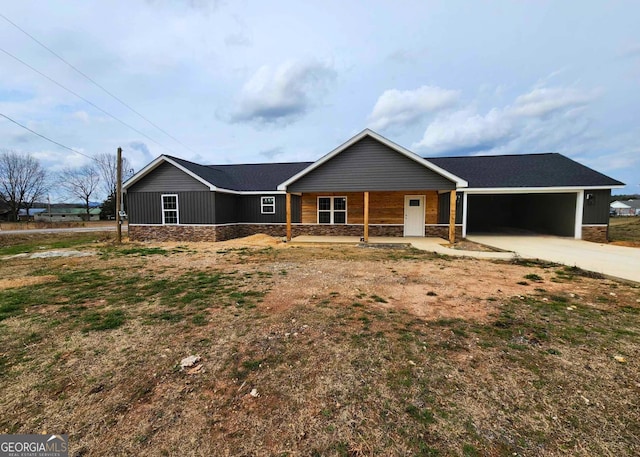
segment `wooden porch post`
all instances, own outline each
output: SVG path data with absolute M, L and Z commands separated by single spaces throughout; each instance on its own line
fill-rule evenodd
M 364 193 L 364 242 L 368 244 L 369 236 L 369 192 L 367 191 L 365 192 Z
M 456 191 L 452 190 L 450 194 L 450 200 L 449 235 L 449 242 L 454 244 L 455 240 L 455 231 L 456 209 Z
M 286 195 L 286 239 L 287 241 L 291 241 L 292 237 L 291 216 L 291 194 L 287 192 Z

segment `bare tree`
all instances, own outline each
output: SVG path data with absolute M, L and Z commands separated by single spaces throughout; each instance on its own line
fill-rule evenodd
M 106 198 L 110 197 L 115 198 L 117 183 L 117 157 L 115 153 L 102 153 L 95 156 L 101 180 L 101 190 Z M 122 178 L 124 182 L 133 175 L 133 170 L 128 161 L 124 156 L 122 159 Z
M 105 197 L 102 206 L 102 214 L 106 219 L 115 215 L 116 208 L 117 170 L 117 154 L 102 153 L 95 156 L 102 183 L 101 189 Z M 122 157 L 122 178 L 124 182 L 133 175 L 133 170 L 126 158 Z
M 21 207 L 26 207 L 28 217 L 29 210 L 38 199 L 43 197 L 47 190 L 47 173 L 42 167 L 39 161 L 30 154 L 26 153 L 20 153 L 9 150 L 2 150 L 0 153 L 0 201 L 3 201 L 9 208 L 12 220 L 17 220 L 19 211 Z
M 100 183 L 100 173 L 96 165 L 88 165 L 78 168 L 66 168 L 59 174 L 60 185 L 68 195 L 68 196 L 81 199 L 84 205 L 86 212 L 86 221 L 90 220 L 90 202 L 91 198 L 98 191 Z

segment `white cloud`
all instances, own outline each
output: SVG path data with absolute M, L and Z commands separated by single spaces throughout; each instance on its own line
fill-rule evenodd
M 459 91 L 445 89 L 433 86 L 422 86 L 414 90 L 401 91 L 396 89 L 387 90 L 379 97 L 369 117 L 370 127 L 374 129 L 383 129 L 395 126 L 405 126 L 416 122 L 425 116 L 454 106 L 458 100 L 460 95 Z
M 298 63 L 287 62 L 276 68 L 265 66 L 261 67 L 244 85 L 241 92 L 237 110 L 232 114 L 232 121 L 239 122 L 276 123 L 281 122 L 288 123 L 305 114 L 314 104 L 319 96 L 326 90 L 327 86 L 335 77 L 335 71 L 328 65 L 316 62 Z
M 477 114 L 471 110 L 461 110 L 448 115 L 440 116 L 433 121 L 427 128 L 421 141 L 413 144 L 412 148 L 428 150 L 431 154 L 454 150 L 476 151 L 482 149 L 490 149 L 509 138 L 512 133 L 513 126 L 510 120 L 501 109 L 493 109 L 483 116 Z
M 84 148 L 78 147 L 73 147 L 71 148 L 84 154 L 84 155 L 73 152 L 60 149 L 43 149 L 32 152 L 33 155 L 49 172 L 54 174 L 65 168 L 71 168 L 80 167 L 92 163 L 91 159 L 87 156 L 87 152 Z
M 631 168 L 640 165 L 640 147 L 634 147 L 632 146 L 620 151 L 612 152 L 596 156 L 597 157 L 586 157 L 582 159 L 585 162 L 590 166 L 600 171 L 608 172 L 613 171 L 627 170 Z M 627 179 L 627 184 L 640 184 Z
M 539 152 L 543 150 L 558 149 L 561 145 L 566 147 L 566 139 L 571 138 L 575 141 L 588 135 L 588 122 L 586 116 L 589 103 L 596 98 L 595 92 L 584 92 L 573 88 L 561 87 L 538 87 L 517 97 L 513 104 L 502 107 L 494 107 L 485 114 L 478 114 L 473 108 L 468 108 L 444 115 L 439 115 L 426 129 L 422 139 L 413 144 L 414 148 L 430 153 L 437 154 L 450 152 L 457 153 L 481 152 L 491 153 Z
M 130 165 L 137 171 L 142 168 L 153 159 L 153 155 L 145 142 L 137 140 L 133 141 L 130 141 L 124 149 L 123 153 Z
M 513 115 L 528 117 L 543 117 L 559 111 L 584 106 L 594 99 L 594 94 L 588 94 L 572 88 L 563 88 L 559 87 L 549 88 L 541 87 L 533 90 L 516 98 L 512 111 Z

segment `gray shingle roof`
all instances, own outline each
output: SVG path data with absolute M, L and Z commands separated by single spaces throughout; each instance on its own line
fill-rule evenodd
M 601 187 L 624 185 L 620 182 L 557 153 L 544 153 L 542 154 L 532 154 L 489 156 L 439 157 L 425 159 L 438 166 L 468 181 L 470 188 L 564 187 Z
M 277 186 L 313 163 L 311 162 L 269 163 L 226 165 L 201 165 L 171 156 L 167 156 L 203 179 L 219 188 L 237 191 L 277 191 Z
M 508 188 L 531 187 L 606 187 L 624 185 L 620 182 L 557 153 L 486 156 L 437 157 L 425 159 L 455 175 L 468 181 L 470 188 Z M 226 165 L 202 165 L 175 157 L 166 156 L 218 188 L 239 191 L 275 191 L 279 185 L 314 162 L 269 163 Z

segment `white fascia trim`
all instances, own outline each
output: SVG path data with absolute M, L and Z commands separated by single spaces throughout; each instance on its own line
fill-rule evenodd
M 577 192 L 587 190 L 601 190 L 618 188 L 622 188 L 626 186 L 588 186 L 584 187 L 576 186 L 566 186 L 564 187 L 522 187 L 492 188 L 473 188 L 459 189 L 460 192 L 471 194 L 479 194 L 492 193 L 501 194 L 542 193 L 567 192 Z
M 456 188 L 468 187 L 468 182 L 441 168 L 403 147 L 391 141 L 371 130 L 367 128 L 327 154 L 283 183 L 278 186 L 278 190 L 286 191 L 286 188 L 291 184 L 328 161 L 343 151 L 367 136 L 372 138 L 401 154 L 448 179 L 456 183 Z
M 467 234 L 467 220 L 468 210 L 467 212 L 468 204 L 468 194 L 467 192 L 463 192 L 462 221 L 462 238 L 466 238 Z
M 606 227 L 609 225 L 607 224 L 583 224 L 582 227 Z
M 218 190 L 215 185 L 207 181 L 179 164 L 165 155 L 161 155 L 124 183 L 123 188 L 126 192 L 126 189 L 147 175 L 161 164 L 165 162 L 169 163 L 206 186 L 213 191 Z
M 261 191 L 236 191 L 228 189 L 220 188 L 215 189 L 216 192 L 232 194 L 237 195 L 262 195 L 266 196 L 277 195 L 284 195 L 287 193 L 284 191 L 271 191 L 267 190 Z
M 575 220 L 574 239 L 582 239 L 582 224 L 584 208 L 584 191 L 578 191 L 576 195 L 576 211 Z

